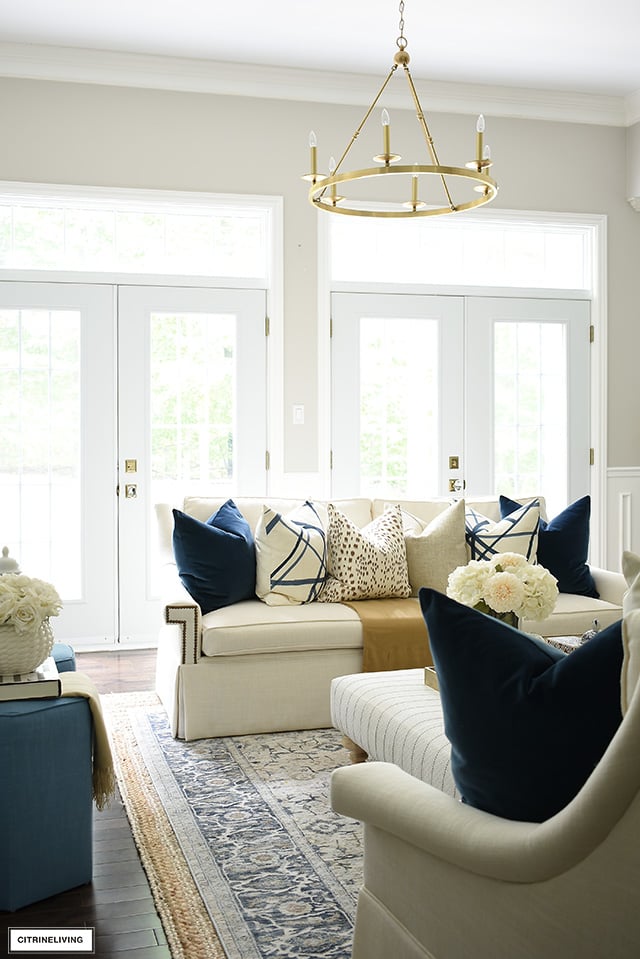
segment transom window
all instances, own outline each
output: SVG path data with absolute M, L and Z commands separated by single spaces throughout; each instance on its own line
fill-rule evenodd
M 476 213 L 469 216 L 443 217 L 434 223 L 428 218 L 406 221 L 360 219 L 356 217 L 334 217 L 330 226 L 331 276 L 334 282 L 384 282 L 388 283 L 564 289 L 578 290 L 589 289 L 592 254 L 593 226 L 585 224 L 572 225 L 548 215 L 541 219 L 504 213 L 498 218 Z
M 182 194 L 173 201 L 149 192 L 123 191 L 116 193 L 98 190 L 37 194 L 25 186 L 24 191 L 0 193 L 0 269 L 42 270 L 247 278 L 265 281 L 269 274 L 269 236 L 271 210 L 257 200 L 234 203 L 227 198 L 214 198 L 206 205 L 196 198 L 191 201 Z

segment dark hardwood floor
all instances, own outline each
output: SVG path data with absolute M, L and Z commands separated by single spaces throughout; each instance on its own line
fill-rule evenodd
M 94 865 L 92 882 L 13 912 L 0 912 L 0 955 L 4 955 L 8 945 L 8 930 L 12 927 L 51 928 L 90 927 L 95 929 L 95 956 L 99 959 L 170 959 L 170 952 L 134 842 L 121 799 L 118 793 L 102 813 L 94 809 Z M 128 651 L 90 653 L 76 651 L 77 669 L 90 676 L 101 693 L 151 690 L 154 686 L 155 650 L 132 650 Z M 28 953 L 32 956 L 49 956 L 53 953 Z

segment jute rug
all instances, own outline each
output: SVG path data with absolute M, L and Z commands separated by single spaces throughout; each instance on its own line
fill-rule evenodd
M 362 879 L 361 825 L 334 815 L 329 804 L 329 778 L 333 769 L 349 761 L 336 730 L 320 730 L 183 742 L 173 739 L 157 696 L 150 694 L 113 694 L 102 697 L 122 798 L 174 959 L 346 959 L 350 957 L 356 898 Z

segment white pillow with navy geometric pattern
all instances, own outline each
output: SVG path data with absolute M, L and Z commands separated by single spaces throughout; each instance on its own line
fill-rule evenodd
M 468 506 L 465 513 L 466 539 L 470 552 L 470 560 L 489 560 L 499 552 L 514 552 L 524 555 L 529 562 L 535 563 L 536 559 L 540 510 L 538 501 L 534 500 L 510 514 L 499 522 L 495 522 Z
M 327 573 L 325 520 L 311 502 L 307 501 L 285 516 L 266 506 L 258 522 L 255 534 L 256 566 L 256 595 L 268 605 L 294 605 L 306 603 L 316 600 Z

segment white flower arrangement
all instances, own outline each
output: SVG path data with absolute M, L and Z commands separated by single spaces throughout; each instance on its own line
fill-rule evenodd
M 49 617 L 58 615 L 62 608 L 62 602 L 55 588 L 47 582 L 18 573 L 8 573 L 0 576 L 0 626 L 12 626 L 18 634 L 37 632 Z
M 554 609 L 558 594 L 557 580 L 548 570 L 541 566 L 528 563 L 523 555 L 507 552 L 495 555 L 490 561 L 472 560 L 466 565 L 456 568 L 448 578 L 447 595 L 461 603 L 498 618 L 511 614 L 520 619 L 541 620 L 546 618 Z

